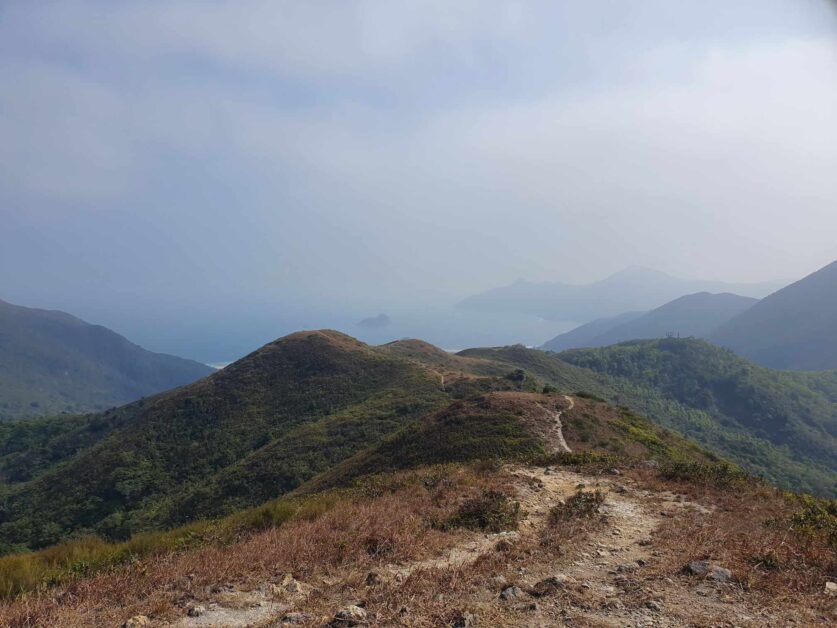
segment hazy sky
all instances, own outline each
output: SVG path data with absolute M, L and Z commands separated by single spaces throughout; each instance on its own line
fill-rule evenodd
M 253 329 L 252 339 L 280 335 L 288 326 L 348 309 L 368 313 L 443 303 L 517 279 L 586 281 L 635 263 L 694 278 L 754 281 L 801 277 L 837 257 L 837 11 L 825 0 L 577 0 L 572 2 L 414 1 L 143 0 L 0 1 L 0 298 L 23 304 L 60 308 L 118 329 L 153 349 L 208 354 L 239 351 L 249 340 L 214 348 L 206 338 L 237 326 Z

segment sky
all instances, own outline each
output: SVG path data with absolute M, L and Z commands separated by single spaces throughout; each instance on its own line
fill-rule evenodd
M 19 304 L 60 309 L 115 329 L 149 348 L 207 360 L 226 361 L 291 330 L 393 312 L 438 312 L 468 295 L 517 280 L 586 282 L 638 264 L 688 278 L 752 282 L 799 279 L 837 257 L 837 11 L 828 0 L 651 0 L 501 1 L 61 0 L 0 0 L 0 298 Z

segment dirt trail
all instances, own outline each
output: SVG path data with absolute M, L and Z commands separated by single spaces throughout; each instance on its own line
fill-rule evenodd
M 484 554 L 494 553 L 499 538 L 534 548 L 517 585 L 525 590 L 545 578 L 559 576 L 567 579 L 566 589 L 557 595 L 539 598 L 508 601 L 499 600 L 498 591 L 487 589 L 471 593 L 471 597 L 450 602 L 462 607 L 489 608 L 503 619 L 491 621 L 494 626 L 645 626 L 664 627 L 687 626 L 761 626 L 778 624 L 778 618 L 750 606 L 737 585 L 719 584 L 685 576 L 669 579 L 656 578 L 648 569 L 660 556 L 652 535 L 667 514 L 686 507 L 698 517 L 712 517 L 712 510 L 668 492 L 651 493 L 618 476 L 588 476 L 560 468 L 510 467 L 523 515 L 517 532 L 494 534 L 471 533 L 441 556 L 405 564 L 392 564 L 379 570 L 383 578 L 398 583 L 419 569 L 466 568 Z M 600 489 L 606 496 L 601 510 L 605 521 L 580 541 L 569 540 L 557 560 L 545 558 L 546 554 L 537 550 L 540 536 L 547 527 L 550 510 L 580 489 Z M 305 597 L 288 600 L 289 606 L 278 605 L 269 592 L 256 591 L 229 595 L 199 617 L 186 617 L 177 624 L 184 628 L 203 626 L 269 626 L 295 603 L 297 609 Z
M 563 434 L 563 426 L 561 420 L 562 415 L 566 411 L 572 410 L 575 406 L 574 400 L 569 395 L 564 395 L 564 397 L 568 402 L 568 406 L 566 409 L 556 412 L 555 419 L 558 440 L 560 449 L 567 453 L 571 453 L 571 449 L 567 444 Z

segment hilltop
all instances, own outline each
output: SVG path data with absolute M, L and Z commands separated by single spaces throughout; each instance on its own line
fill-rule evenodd
M 214 372 L 211 367 L 189 360 L 145 350 L 105 327 L 90 324 L 63 312 L 20 307 L 0 300 L 0 419 L 68 413 L 99 411 L 195 381 Z

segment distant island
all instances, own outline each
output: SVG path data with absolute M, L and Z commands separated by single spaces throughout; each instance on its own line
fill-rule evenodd
M 359 321 L 356 326 L 367 329 L 382 329 L 387 327 L 392 323 L 392 319 L 387 315 L 382 313 L 377 316 L 365 318 Z

